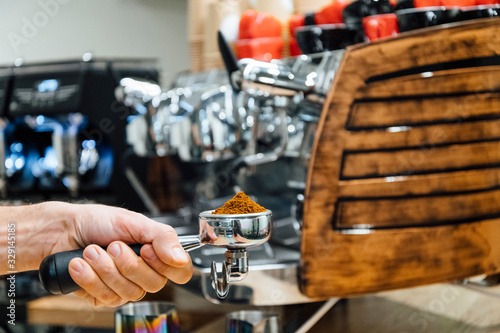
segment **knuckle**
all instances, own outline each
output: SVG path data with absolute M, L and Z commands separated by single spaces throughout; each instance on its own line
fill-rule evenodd
M 109 306 L 112 307 L 117 307 L 122 305 L 126 303 L 127 303 L 128 300 L 124 300 L 120 298 L 112 302 Z
M 146 286 L 145 285 L 144 290 L 151 293 L 155 293 L 159 291 L 164 287 L 168 280 L 166 277 L 158 277 L 154 282 L 150 283 Z
M 121 304 L 117 301 L 113 301 L 115 300 L 111 301 L 108 301 L 104 303 L 103 302 L 103 306 L 110 307 L 116 307 L 120 305 Z
M 100 268 L 99 270 L 99 274 L 100 276 L 105 278 L 113 276 L 115 274 L 115 270 L 113 266 L 110 264 L 103 264 Z
M 104 306 L 113 307 L 120 305 L 120 304 L 122 301 L 122 299 L 116 294 L 111 292 L 107 292 L 102 295 L 103 296 L 99 299 L 99 303 L 103 304 Z
M 152 265 L 150 265 L 151 268 L 163 278 L 168 279 L 168 278 L 172 272 L 172 267 L 169 266 L 165 264 L 159 259 L 157 259 L 159 260 Z
M 168 241 L 176 241 L 178 240 L 178 236 L 176 232 L 171 226 L 167 225 L 165 225 L 162 232 L 165 237 Z
M 120 306 L 125 304 L 129 302 L 129 300 L 124 299 L 123 298 L 117 306 Z
M 169 232 L 176 233 L 174 229 L 171 225 L 165 224 L 163 224 L 165 232 Z
M 139 266 L 138 262 L 137 260 L 129 259 L 131 260 L 127 260 L 120 264 L 119 268 L 120 272 L 124 275 L 132 275 L 137 273 Z
M 88 267 L 88 268 L 85 275 L 82 275 L 72 276 L 72 279 L 79 285 L 84 289 L 88 289 L 87 288 L 97 284 L 98 282 L 99 284 L 99 279 L 92 267 Z
M 180 276 L 177 282 L 179 284 L 186 284 L 191 279 L 191 275 L 185 274 L 181 276 Z
M 144 293 L 142 289 L 138 288 L 136 288 L 136 290 L 127 297 L 130 301 L 135 301 L 139 299 L 143 296 Z
M 187 283 L 191 279 L 193 272 L 192 266 L 190 269 L 187 269 L 183 270 L 181 274 L 179 275 L 177 283 L 179 284 L 183 284 Z

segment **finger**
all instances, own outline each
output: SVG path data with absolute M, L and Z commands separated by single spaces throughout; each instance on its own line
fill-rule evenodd
M 135 241 L 140 244 L 152 244 L 158 256 L 165 264 L 177 267 L 181 267 L 188 264 L 191 260 L 180 244 L 178 238 L 177 234 L 171 226 L 157 222 L 148 218 L 141 214 L 130 212 L 126 216 L 126 220 L 122 221 L 123 225 L 134 238 Z M 133 218 L 133 221 L 128 220 Z
M 191 263 L 182 267 L 174 267 L 166 264 L 159 258 L 154 249 L 152 245 L 146 243 L 141 249 L 141 256 L 147 264 L 160 274 L 167 277 L 170 280 L 174 282 L 179 284 L 183 284 L 187 282 L 191 279 L 193 271 L 193 267 Z
M 78 290 L 72 293 L 83 299 L 95 307 L 96 307 L 105 306 L 94 297 L 84 290 Z
M 83 253 L 83 257 L 85 260 L 97 274 L 102 281 L 120 297 L 125 300 L 136 300 L 140 298 L 144 295 L 144 290 L 132 281 L 123 276 L 116 266 L 114 260 L 100 247 L 96 245 L 91 245 L 86 247 Z
M 113 259 L 117 269 L 125 278 L 133 282 L 148 292 L 156 292 L 162 289 L 165 285 L 167 281 L 167 277 L 158 273 L 157 271 L 145 263 L 143 259 L 135 254 L 131 248 L 124 243 L 119 241 L 117 241 L 110 244 L 107 250 L 109 254 Z
M 70 261 L 68 269 L 70 275 L 75 282 L 89 294 L 97 300 L 93 303 L 97 306 L 103 305 L 113 307 L 124 304 L 126 301 L 119 296 L 104 283 L 85 260 L 80 258 L 75 258 Z

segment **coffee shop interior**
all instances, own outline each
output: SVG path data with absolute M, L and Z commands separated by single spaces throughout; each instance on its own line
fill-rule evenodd
M 53 254 L 42 261 L 37 271 L 12 272 L 0 277 L 0 333 L 102 332 L 285 333 L 298 332 L 500 332 L 500 17 L 500 0 L 39 0 L 0 1 L 0 206 L 16 206 L 55 201 L 126 208 L 174 228 L 193 265 L 193 275 L 185 285 L 170 281 L 159 291 L 119 307 L 96 306 L 72 293 L 80 288 L 67 271 L 70 259 L 81 256 L 83 249 Z M 2 251 L 16 253 L 6 233 L 0 241 Z M 131 246 L 139 254 L 141 245 Z

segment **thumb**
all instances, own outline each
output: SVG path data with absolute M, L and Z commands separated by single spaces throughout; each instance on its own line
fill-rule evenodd
M 166 264 L 171 266 L 178 267 L 184 266 L 190 262 L 190 258 L 180 244 L 177 233 L 171 226 L 152 220 L 141 214 L 132 212 L 135 215 L 133 223 L 127 223 L 127 228 L 137 243 L 144 244 L 152 244 L 155 251 L 160 260 Z

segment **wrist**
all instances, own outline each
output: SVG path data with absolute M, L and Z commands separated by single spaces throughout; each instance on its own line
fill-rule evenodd
M 6 244 L 6 247 L 2 246 L 0 257 L 2 261 L 0 264 L 0 269 L 8 264 L 7 255 L 9 248 L 12 244 L 7 244 L 8 237 L 14 235 L 15 239 L 15 271 L 37 270 L 41 262 L 44 258 L 52 253 L 64 250 L 69 249 L 74 246 L 71 235 L 74 228 L 75 218 L 77 209 L 76 205 L 59 202 L 47 202 L 43 203 L 24 206 L 1 207 L 2 213 L 0 229 L 0 244 Z M 14 233 L 8 232 L 9 227 L 14 225 Z

